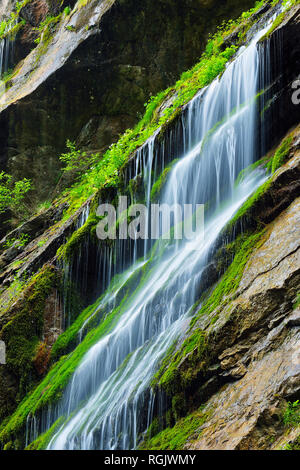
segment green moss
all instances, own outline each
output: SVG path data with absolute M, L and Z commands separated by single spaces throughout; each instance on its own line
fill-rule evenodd
M 197 378 L 198 374 L 205 371 L 210 359 L 210 351 L 205 332 L 197 328 L 193 328 L 199 318 L 204 315 L 208 315 L 216 310 L 216 315 L 229 301 L 229 295 L 232 296 L 238 287 L 245 267 L 253 250 L 262 243 L 264 231 L 253 234 L 245 233 L 229 246 L 228 249 L 235 252 L 234 259 L 224 275 L 200 309 L 193 317 L 191 324 L 191 328 L 187 338 L 176 352 L 173 354 L 175 347 L 171 350 L 162 364 L 160 369 L 153 381 L 152 386 L 160 385 L 170 396 L 183 390 L 190 385 Z
M 283 421 L 285 426 L 287 427 L 296 426 L 300 426 L 300 402 L 298 399 L 297 401 L 288 403 L 283 415 Z
M 254 213 L 256 204 L 269 189 L 272 183 L 272 179 L 271 178 L 268 180 L 260 186 L 248 200 L 242 206 L 231 220 L 229 225 L 228 226 L 229 231 L 237 222 L 243 218 L 247 217 L 251 210 L 251 213 Z
M 296 300 L 293 306 L 293 309 L 296 310 L 300 305 L 300 293 L 298 293 Z
M 62 13 L 60 13 L 55 17 L 51 16 L 47 16 L 45 20 L 35 29 L 40 33 L 39 37 L 35 41 L 35 43 L 38 44 L 36 56 L 36 65 L 38 64 L 41 58 L 47 51 L 50 44 L 52 40 L 57 27 L 62 17 Z
M 295 451 L 299 451 L 300 449 L 300 433 L 295 440 L 292 443 L 288 443 L 281 447 L 279 450 Z
M 161 191 L 166 181 L 168 175 L 171 170 L 175 164 L 178 160 L 173 160 L 171 164 L 166 167 L 157 179 L 155 183 L 153 184 L 151 192 L 151 201 L 153 202 L 157 202 L 161 193 Z
M 1 329 L 0 338 L 6 343 L 7 355 L 6 359 L 7 363 L 6 368 L 15 374 L 19 379 L 19 390 L 17 400 L 23 397 L 36 378 L 33 367 L 33 363 L 35 356 L 37 346 L 42 335 L 44 322 L 44 313 L 46 301 L 53 288 L 58 287 L 60 282 L 57 272 L 53 266 L 46 265 L 39 274 L 33 277 L 28 286 L 24 292 L 24 298 L 16 308 L 16 312 L 12 319 Z
M 163 125 L 162 123 L 161 129 L 159 135 L 159 139 L 162 141 L 165 135 L 168 130 L 173 128 L 175 124 L 181 116 L 182 115 L 182 111 L 181 107 L 178 107 L 171 117 Z
M 226 304 L 226 298 L 229 294 L 233 294 L 237 290 L 244 271 L 244 269 L 249 259 L 252 252 L 260 246 L 264 241 L 265 228 L 260 232 L 252 234 L 247 232 L 239 236 L 233 243 L 229 245 L 228 249 L 234 251 L 235 255 L 231 264 L 224 275 L 221 280 L 217 285 L 208 299 L 201 308 L 197 316 L 193 317 L 192 326 L 200 316 L 209 314 L 219 306 L 222 307 L 222 300 L 223 298 Z
M 173 354 L 175 347 L 173 346 L 169 351 L 160 368 L 160 369 L 153 379 L 152 386 L 158 385 L 164 388 L 167 394 L 171 396 L 189 386 L 193 379 L 205 366 L 208 348 L 205 332 L 200 329 L 193 331 L 193 335 L 188 337 L 184 342 L 178 351 Z M 183 358 L 187 358 L 188 356 L 189 367 L 180 371 L 180 364 Z
M 20 22 L 19 19 L 19 15 L 22 8 L 33 0 L 24 0 L 22 1 L 17 1 L 15 5 L 13 10 L 10 15 L 6 20 L 0 22 L 0 39 L 3 39 L 7 37 L 14 38 L 19 30 L 27 23 L 23 18 Z
M 262 42 L 270 38 L 273 32 L 281 25 L 284 20 L 286 16 L 287 11 L 289 11 L 292 7 L 298 3 L 299 3 L 299 0 L 283 0 L 282 5 L 284 7 L 284 11 L 277 16 L 277 17 L 270 28 L 267 32 L 261 39 L 260 41 Z M 272 2 L 272 6 L 278 5 L 279 1 L 280 0 L 275 0 Z
M 257 161 L 246 168 L 240 172 L 237 179 L 235 183 L 236 187 L 238 185 L 249 175 L 256 169 L 261 166 L 263 167 L 267 162 L 268 161 L 267 157 L 263 157 L 263 158 Z
M 48 431 L 41 435 L 26 448 L 25 450 L 33 451 L 40 450 L 45 450 L 50 442 L 52 438 L 52 437 L 59 428 L 62 423 L 64 419 L 63 415 L 50 427 Z
M 77 345 L 78 341 L 78 335 L 80 330 L 85 322 L 97 308 L 99 304 L 101 299 L 98 299 L 94 304 L 86 308 L 78 317 L 66 331 L 61 335 L 59 337 L 53 346 L 51 352 L 51 358 L 56 361 L 61 355 L 68 353 L 73 346 Z
M 78 9 L 82 8 L 88 4 L 91 0 L 78 0 L 77 5 Z
M 144 441 L 139 448 L 141 450 L 182 450 L 187 442 L 191 442 L 198 439 L 201 434 L 201 428 L 208 418 L 209 414 L 201 408 L 177 422 L 174 427 L 165 429 L 153 437 L 148 433 Z M 151 426 L 150 432 L 156 429 Z
M 272 173 L 274 173 L 285 163 L 290 152 L 293 139 L 293 136 L 289 136 L 285 139 L 284 139 L 280 146 L 275 153 L 273 158 L 270 163 L 270 165 Z
M 144 271 L 140 270 L 138 274 L 133 275 L 129 280 L 125 290 L 122 291 L 122 299 L 117 307 L 106 314 L 98 325 L 87 332 L 86 336 L 73 352 L 60 358 L 58 362 L 54 364 L 47 375 L 33 391 L 28 394 L 8 421 L 0 426 L 0 442 L 5 443 L 9 441 L 23 429 L 29 413 L 33 415 L 50 403 L 55 403 L 60 399 L 64 389 L 68 383 L 75 370 L 88 350 L 105 335 L 109 333 L 117 323 L 126 308 L 127 310 L 130 300 L 127 295 L 136 287 L 137 291 L 142 285 L 139 280 Z M 78 319 L 57 341 L 53 348 L 52 358 L 58 355 L 69 346 L 76 336 L 84 322 L 98 306 L 101 299 L 92 307 L 86 309 Z
M 12 40 L 16 37 L 17 33 L 23 28 L 27 21 L 23 20 L 19 22 L 13 27 L 8 31 L 2 34 L 1 39 L 8 37 Z
M 293 135 L 290 135 L 282 141 L 280 145 L 273 156 L 267 164 L 267 156 L 257 162 L 248 169 L 242 171 L 238 179 L 240 180 L 247 174 L 249 170 L 253 169 L 257 166 L 264 164 L 269 171 L 271 170 L 273 174 L 287 161 L 290 151 L 293 139 Z M 267 193 L 273 182 L 273 178 L 271 177 L 257 189 L 254 193 L 242 206 L 231 220 L 228 226 L 229 230 L 240 220 L 246 217 L 250 214 L 254 214 L 256 205 L 265 193 Z
M 270 28 L 267 32 L 261 39 L 262 42 L 270 38 L 271 34 L 278 28 L 283 21 L 285 17 L 286 12 L 282 12 L 275 20 Z
M 57 253 L 60 260 L 62 258 L 69 261 L 81 245 L 84 239 L 88 236 L 94 236 L 95 234 L 96 227 L 100 219 L 100 218 L 94 215 L 90 215 L 86 222 L 81 228 L 74 232 L 66 244 L 60 247 Z
M 282 419 L 284 426 L 290 430 L 300 427 L 300 403 L 298 399 L 297 401 L 293 402 L 287 402 L 287 406 L 282 415 Z M 293 439 L 293 442 L 289 442 L 282 446 L 279 450 L 300 450 L 300 432 L 297 437 Z
M 157 113 L 159 109 L 159 108 L 163 102 L 168 96 L 172 90 L 173 89 L 169 88 L 159 93 L 155 96 L 152 96 L 149 100 L 145 105 L 145 113 L 141 121 L 140 120 L 140 125 L 141 127 L 145 127 L 150 124 L 158 118 Z

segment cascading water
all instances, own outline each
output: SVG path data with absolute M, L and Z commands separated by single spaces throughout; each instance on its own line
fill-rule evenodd
M 139 436 L 149 427 L 152 417 L 154 397 L 149 386 L 161 360 L 176 338 L 185 331 L 189 323 L 189 316 L 209 253 L 220 233 L 241 205 L 265 179 L 264 171 L 255 170 L 235 186 L 238 173 L 255 161 L 257 136 L 259 126 L 255 98 L 259 88 L 260 64 L 257 42 L 268 28 L 259 32 L 247 48 L 242 48 L 235 59 L 227 68 L 222 77 L 200 92 L 187 107 L 182 123 L 184 132 L 183 140 L 184 148 L 183 156 L 170 172 L 160 201 L 169 205 L 198 204 L 210 202 L 210 209 L 207 216 L 204 241 L 201 232 L 192 241 L 184 241 L 176 245 L 159 241 L 148 254 L 149 245 L 145 244 L 143 261 L 135 263 L 122 277 L 118 289 L 124 287 L 130 278 L 143 268 L 142 281 L 120 307 L 119 319 L 113 328 L 88 351 L 72 378 L 55 410 L 49 409 L 40 430 L 48 429 L 59 416 L 64 416 L 63 423 L 50 442 L 49 449 L 131 449 L 137 447 Z M 152 182 L 151 171 L 155 162 L 154 142 L 157 136 L 153 136 L 138 153 L 136 159 L 136 177 L 139 165 L 148 170 L 144 174 L 147 201 L 149 202 Z M 108 305 L 116 298 L 118 290 L 110 289 L 101 301 L 101 306 Z M 79 341 L 83 336 L 85 324 L 80 332 Z M 36 438 L 35 429 L 29 440 Z
M 8 70 L 9 69 L 10 59 L 13 52 L 13 48 L 14 42 L 9 36 L 9 34 L 12 29 L 16 24 L 18 20 L 14 20 L 16 21 L 8 22 L 5 31 L 2 32 L 5 33 L 5 37 L 2 39 L 0 39 L 0 81 L 3 76 Z

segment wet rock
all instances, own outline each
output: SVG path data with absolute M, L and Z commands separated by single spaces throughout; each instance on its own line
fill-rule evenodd
M 238 296 L 229 315 L 223 310 L 224 322 L 218 321 L 215 328 L 219 330 L 217 335 L 211 337 L 215 343 L 212 348 L 220 347 L 219 338 L 224 338 L 223 344 L 233 341 L 237 342 L 231 347 L 223 350 L 218 356 L 222 367 L 221 377 L 234 380 L 234 383 L 228 383 L 220 392 L 216 393 L 206 403 L 214 409 L 213 415 L 205 424 L 200 437 L 196 442 L 186 447 L 190 449 L 266 449 L 285 432 L 281 418 L 285 402 L 298 395 L 300 387 L 300 333 L 298 328 L 300 324 L 299 309 L 292 312 L 292 302 L 299 287 L 300 277 L 300 260 L 299 256 L 300 238 L 298 215 L 300 206 L 299 197 L 270 227 L 263 244 L 251 257 L 242 278 Z M 282 300 L 281 306 L 275 294 L 278 291 Z M 238 329 L 233 329 L 234 322 Z M 258 331 L 251 333 L 254 329 Z
M 288 257 L 292 252 L 296 258 L 300 255 L 296 252 L 300 249 L 300 234 L 299 230 L 300 224 L 300 220 L 299 199 L 296 199 L 291 205 L 280 217 L 272 230 L 266 234 L 266 240 L 262 248 L 258 249 L 252 256 L 247 265 L 240 283 L 239 291 L 246 289 L 252 284 L 251 295 L 255 286 L 261 290 L 264 280 L 269 284 L 272 276 L 275 285 L 280 282 L 280 277 L 284 279 L 285 273 L 282 265 L 288 262 Z M 281 263 L 282 267 L 278 269 Z
M 266 108 L 262 110 L 264 117 L 265 127 L 264 131 L 268 138 L 268 148 L 272 148 L 285 134 L 291 128 L 298 123 L 299 115 L 299 107 L 293 103 L 292 97 L 293 91 L 292 84 L 296 80 L 298 71 L 300 67 L 300 30 L 299 26 L 300 20 L 300 9 L 299 5 L 295 5 L 291 10 L 279 27 L 275 29 L 266 43 L 261 45 L 261 47 L 268 47 L 270 52 L 270 63 L 272 64 L 270 76 L 270 82 L 267 88 L 267 92 L 265 99 Z M 281 56 L 278 61 L 274 59 L 279 49 L 282 51 Z M 272 95 L 275 99 L 269 99 Z
M 84 209 L 90 203 L 89 199 L 79 210 L 63 223 L 54 223 L 53 217 L 62 216 L 64 204 L 59 208 L 52 207 L 47 211 L 31 219 L 22 226 L 9 234 L 1 243 L 2 247 L 9 238 L 19 236 L 23 233 L 30 234 L 33 239 L 25 247 L 20 247 L 20 251 L 15 258 L 9 258 L 10 264 L 6 263 L 7 251 L 4 251 L 0 258 L 1 267 L 4 268 L 0 273 L 0 283 L 8 287 L 14 280 L 17 272 L 20 279 L 24 273 L 34 274 L 46 263 L 53 260 L 56 256 L 58 248 L 62 245 L 68 236 L 73 232 L 77 222 Z M 43 226 L 46 230 L 42 230 Z
M 31 26 L 36 27 L 45 19 L 47 14 L 49 11 L 49 7 L 46 0 L 36 0 L 32 1 L 20 10 L 20 17 L 28 22 Z
M 41 213 L 34 216 L 19 226 L 14 230 L 8 233 L 0 242 L 0 250 L 3 250 L 7 242 L 12 239 L 17 239 L 23 235 L 27 235 L 29 239 L 33 239 L 38 237 L 46 230 L 52 225 L 56 223 L 61 220 L 64 211 L 68 206 L 64 203 L 56 207 L 52 206 L 47 210 L 41 212 Z
M 203 271 L 199 284 L 197 288 L 197 297 L 199 298 L 204 291 L 210 287 L 215 284 L 215 283 L 218 279 L 218 273 L 216 264 L 214 261 L 207 265 Z
M 276 406 L 279 396 L 281 400 L 286 394 L 287 390 L 283 393 L 282 385 L 288 381 L 290 386 L 290 391 L 298 390 L 298 380 L 290 381 L 289 377 L 295 374 L 300 375 L 300 364 L 291 365 L 290 359 L 299 347 L 300 338 L 299 334 L 286 340 L 280 348 L 272 351 L 259 360 L 252 363 L 245 375 L 245 370 L 236 370 L 238 379 L 240 373 L 244 375 L 240 380 L 226 386 L 225 390 L 217 394 L 209 400 L 208 404 L 215 408 L 213 415 L 205 425 L 200 438 L 187 448 L 200 450 L 207 449 L 259 449 L 268 448 L 272 441 L 268 440 L 270 436 L 277 436 L 284 431 L 280 424 L 280 417 L 282 413 Z M 266 415 L 271 417 L 266 423 Z M 272 427 L 275 422 L 276 426 Z
M 236 367 L 231 368 L 226 365 L 224 365 L 224 360 L 222 363 L 222 368 L 227 369 L 229 368 L 229 370 L 221 374 L 222 377 L 231 377 L 234 379 L 239 379 L 243 377 L 247 372 L 247 368 L 241 363 L 236 365 Z
M 287 327 L 299 327 L 300 325 L 300 309 L 297 309 L 294 314 L 290 317 L 289 318 L 287 322 Z
M 276 317 L 269 322 L 268 327 L 271 330 L 280 325 L 285 318 L 286 316 L 286 314 L 281 314 L 281 312 L 278 316 L 277 314 Z

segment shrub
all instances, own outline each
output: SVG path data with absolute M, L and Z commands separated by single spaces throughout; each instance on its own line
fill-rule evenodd
M 299 426 L 300 424 L 300 401 L 298 400 L 294 402 L 289 402 L 283 416 L 283 421 L 286 427 L 287 426 Z
M 9 209 L 15 212 L 19 212 L 24 209 L 24 205 L 23 201 L 26 194 L 31 188 L 31 181 L 26 178 L 18 181 L 14 181 L 12 176 L 2 171 L 0 174 L 0 213 L 2 213 Z

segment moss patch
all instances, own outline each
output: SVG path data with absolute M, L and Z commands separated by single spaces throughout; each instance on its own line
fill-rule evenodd
M 57 272 L 53 266 L 45 266 L 42 271 L 33 278 L 24 293 L 24 299 L 21 303 L 21 307 L 17 307 L 17 312 L 13 317 L 3 328 L 0 334 L 0 338 L 5 342 L 7 350 L 7 363 L 6 367 L 20 379 L 19 391 L 17 400 L 24 395 L 34 381 L 33 362 L 36 356 L 37 348 L 43 331 L 44 319 L 44 312 L 47 299 L 54 287 L 59 287 L 59 281 Z
M 45 450 L 50 442 L 52 437 L 59 428 L 63 421 L 64 417 L 60 417 L 49 429 L 48 431 L 41 435 L 24 450 L 28 450 L 33 451 L 38 450 Z
M 157 202 L 167 178 L 168 175 L 178 160 L 173 160 L 172 163 L 165 168 L 157 179 L 155 183 L 153 184 L 151 192 L 151 201 L 153 202 Z
M 95 234 L 96 227 L 100 219 L 100 218 L 94 215 L 90 215 L 86 223 L 82 227 L 74 232 L 66 244 L 61 247 L 58 251 L 58 259 L 62 258 L 69 261 L 72 257 L 80 247 L 84 239 L 89 236 L 94 236 Z
M 198 439 L 201 434 L 201 428 L 210 415 L 201 408 L 177 422 L 174 427 L 165 429 L 153 437 L 148 433 L 144 441 L 139 448 L 142 450 L 182 450 L 187 442 L 191 442 Z
M 289 136 L 285 139 L 284 139 L 280 146 L 276 151 L 273 157 L 268 166 L 271 170 L 274 174 L 280 167 L 286 163 L 288 155 L 289 155 L 291 148 L 291 147 L 293 140 L 293 136 Z
M 298 400 L 294 402 L 289 402 L 287 406 L 283 415 L 283 421 L 285 426 L 300 426 L 300 401 Z
M 171 350 L 163 362 L 159 371 L 156 375 L 153 381 L 152 386 L 158 385 L 164 389 L 169 396 L 179 393 L 189 387 L 198 376 L 201 373 L 205 372 L 210 360 L 211 353 L 207 337 L 207 333 L 195 327 L 199 318 L 204 315 L 208 315 L 214 311 L 218 314 L 219 310 L 231 301 L 235 292 L 238 287 L 245 267 L 253 250 L 263 242 L 263 235 L 265 231 L 253 234 L 246 233 L 238 237 L 237 240 L 228 246 L 228 250 L 235 253 L 233 261 L 220 281 L 207 299 L 202 301 L 202 306 L 193 317 L 188 337 L 174 354 L 175 347 Z
M 105 335 L 109 333 L 117 323 L 121 315 L 128 306 L 128 292 L 133 292 L 135 286 L 139 289 L 142 284 L 138 282 L 145 271 L 141 269 L 138 274 L 134 275 L 128 280 L 128 284 L 122 293 L 122 299 L 118 306 L 104 316 L 102 321 L 95 327 L 88 331 L 82 342 L 78 345 L 74 351 L 67 355 L 60 358 L 58 362 L 54 364 L 45 378 L 22 402 L 7 423 L 3 423 L 0 427 L 0 441 L 4 444 L 15 438 L 24 427 L 29 414 L 33 415 L 49 404 L 57 402 L 61 397 L 64 390 L 75 370 L 88 350 Z M 74 340 L 84 322 L 98 305 L 99 301 L 90 308 L 85 310 L 75 323 L 59 338 L 53 348 L 52 358 L 62 353 L 63 350 L 68 348 Z
M 184 342 L 181 347 L 173 356 L 169 355 L 167 357 L 164 361 L 159 371 L 155 376 L 153 384 L 157 381 L 162 388 L 170 395 L 180 391 L 190 385 L 194 377 L 198 374 L 200 370 L 204 368 L 206 363 L 208 347 L 205 332 L 197 328 Z M 180 364 L 183 359 L 188 357 L 189 367 L 180 368 Z

